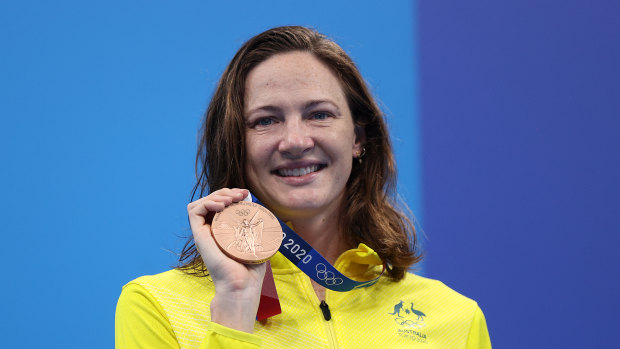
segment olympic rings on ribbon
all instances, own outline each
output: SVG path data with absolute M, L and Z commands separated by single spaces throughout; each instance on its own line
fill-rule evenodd
M 338 277 L 335 277 L 335 274 L 331 271 L 327 270 L 327 267 L 322 263 L 318 263 L 315 268 L 317 272 L 317 278 L 320 280 L 325 281 L 326 284 L 331 286 L 332 285 L 339 285 L 343 283 L 343 279 Z
M 283 255 L 313 280 L 324 287 L 335 291 L 344 292 L 372 285 L 376 283 L 386 270 L 386 264 L 383 262 L 383 268 L 380 274 L 372 280 L 364 281 L 358 281 L 351 279 L 340 272 L 335 268 L 309 244 L 290 227 L 278 218 L 280 224 L 284 235 L 290 243 L 284 243 L 280 246 L 279 251 Z M 259 199 L 252 194 L 245 198 L 256 203 L 262 205 Z M 295 246 L 299 246 L 299 251 L 305 251 L 302 253 L 292 252 L 292 247 L 289 248 L 290 245 Z

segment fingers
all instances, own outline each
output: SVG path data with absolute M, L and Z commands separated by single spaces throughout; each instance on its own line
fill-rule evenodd
M 233 203 L 241 201 L 248 195 L 249 191 L 245 189 L 232 188 L 234 189 L 225 188 L 213 192 L 207 196 L 193 202 L 187 205 L 190 226 L 197 246 L 202 256 L 211 254 L 203 254 L 204 251 L 210 251 L 218 257 L 221 253 L 215 244 L 211 236 L 210 223 L 210 219 L 213 213 L 221 211 L 227 206 Z
M 224 201 L 227 202 L 226 206 L 231 204 L 233 202 L 237 202 L 243 200 L 249 193 L 248 189 L 243 189 L 235 188 L 231 189 L 227 188 L 225 188 L 215 191 L 207 196 L 192 202 L 188 206 L 188 211 L 197 206 L 204 204 L 204 202 L 216 201 L 220 202 Z M 228 200 L 230 197 L 230 201 Z M 222 207 L 220 210 L 224 208 Z
M 246 189 L 240 189 L 236 188 L 232 189 L 225 188 L 216 191 L 200 199 L 190 203 L 187 207 L 191 225 L 193 230 L 194 224 L 198 224 L 196 227 L 201 226 L 207 223 L 205 218 L 209 212 L 218 212 L 222 210 L 227 206 L 233 203 L 243 200 L 250 192 Z

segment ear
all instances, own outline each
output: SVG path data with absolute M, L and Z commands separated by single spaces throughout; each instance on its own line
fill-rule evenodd
M 365 143 L 366 143 L 366 136 L 365 131 L 363 127 L 355 124 L 354 128 L 355 136 L 355 140 L 353 146 L 353 157 L 356 157 L 361 153 Z

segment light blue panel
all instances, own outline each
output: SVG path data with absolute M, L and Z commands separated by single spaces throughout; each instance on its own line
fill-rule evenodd
M 1 261 L 6 268 L 2 298 L 6 304 L 1 328 L 5 347 L 112 347 L 114 310 L 121 286 L 136 276 L 164 271 L 177 261 L 173 251 L 179 251 L 188 232 L 185 208 L 193 182 L 193 169 L 198 125 L 219 76 L 238 47 L 249 37 L 273 26 L 291 24 L 310 25 L 334 38 L 352 55 L 387 111 L 401 173 L 400 190 L 416 214 L 421 212 L 419 153 L 417 122 L 417 74 L 412 2 L 402 0 L 383 7 L 374 2 L 334 3 L 330 1 L 299 2 L 235 2 L 228 5 L 197 1 L 129 1 L 107 2 L 59 1 L 7 1 L 0 3 L 0 64 L 0 103 L 1 193 L 2 235 L 6 238 Z

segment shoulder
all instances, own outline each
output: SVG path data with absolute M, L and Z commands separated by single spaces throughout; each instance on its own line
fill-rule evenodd
M 145 275 L 137 278 L 127 283 L 125 286 L 134 284 L 141 285 L 162 285 L 179 282 L 184 283 L 198 283 L 202 284 L 201 280 L 200 282 L 201 277 L 186 273 L 180 270 L 176 269 L 173 269 L 160 273 L 152 275 Z
M 139 277 L 129 282 L 123 286 L 122 295 L 128 296 L 132 295 L 153 298 L 164 303 L 168 300 L 177 299 L 177 300 L 185 298 L 189 300 L 195 301 L 195 296 L 198 295 L 204 296 L 214 292 L 213 284 L 209 277 L 201 277 L 189 274 L 177 269 L 173 269 L 168 271 L 153 275 L 147 275 Z
M 377 284 L 382 288 L 378 291 L 383 304 L 382 309 L 390 309 L 382 317 L 389 316 L 393 323 L 384 326 L 397 328 L 398 335 L 402 337 L 425 343 L 434 343 L 434 347 L 471 347 L 490 348 L 485 320 L 477 302 L 457 292 L 440 281 L 408 273 L 400 282 L 393 282 L 385 281 Z M 468 343 L 482 343 L 489 346 L 468 346 Z
M 470 323 L 479 309 L 477 302 L 459 293 L 438 280 L 424 277 L 408 272 L 400 282 L 384 282 L 382 286 L 381 293 L 395 304 L 399 304 L 404 309 L 415 309 L 423 312 L 428 315 L 432 313 L 434 318 L 440 318 L 445 321 L 449 322 L 454 321 L 462 323 Z
M 127 310 L 123 312 L 139 312 L 144 309 L 153 314 L 153 318 L 166 319 L 170 321 L 173 327 L 178 326 L 202 326 L 208 323 L 210 303 L 215 293 L 213 285 L 209 277 L 200 277 L 177 270 L 170 270 L 159 274 L 143 276 L 131 281 L 124 286 L 116 309 Z
M 476 306 L 477 303 L 474 300 L 467 297 L 456 291 L 445 284 L 441 281 L 425 277 L 412 273 L 407 273 L 403 281 L 405 284 L 415 290 L 418 295 L 425 296 L 440 297 L 446 302 L 467 306 Z
M 214 294 L 213 284 L 208 277 L 200 277 L 185 273 L 179 270 L 170 270 L 159 274 L 142 276 L 124 285 L 117 304 L 116 319 L 117 347 L 180 347 L 191 346 L 196 340 L 200 341 L 207 333 L 207 329 L 210 322 L 209 304 Z

